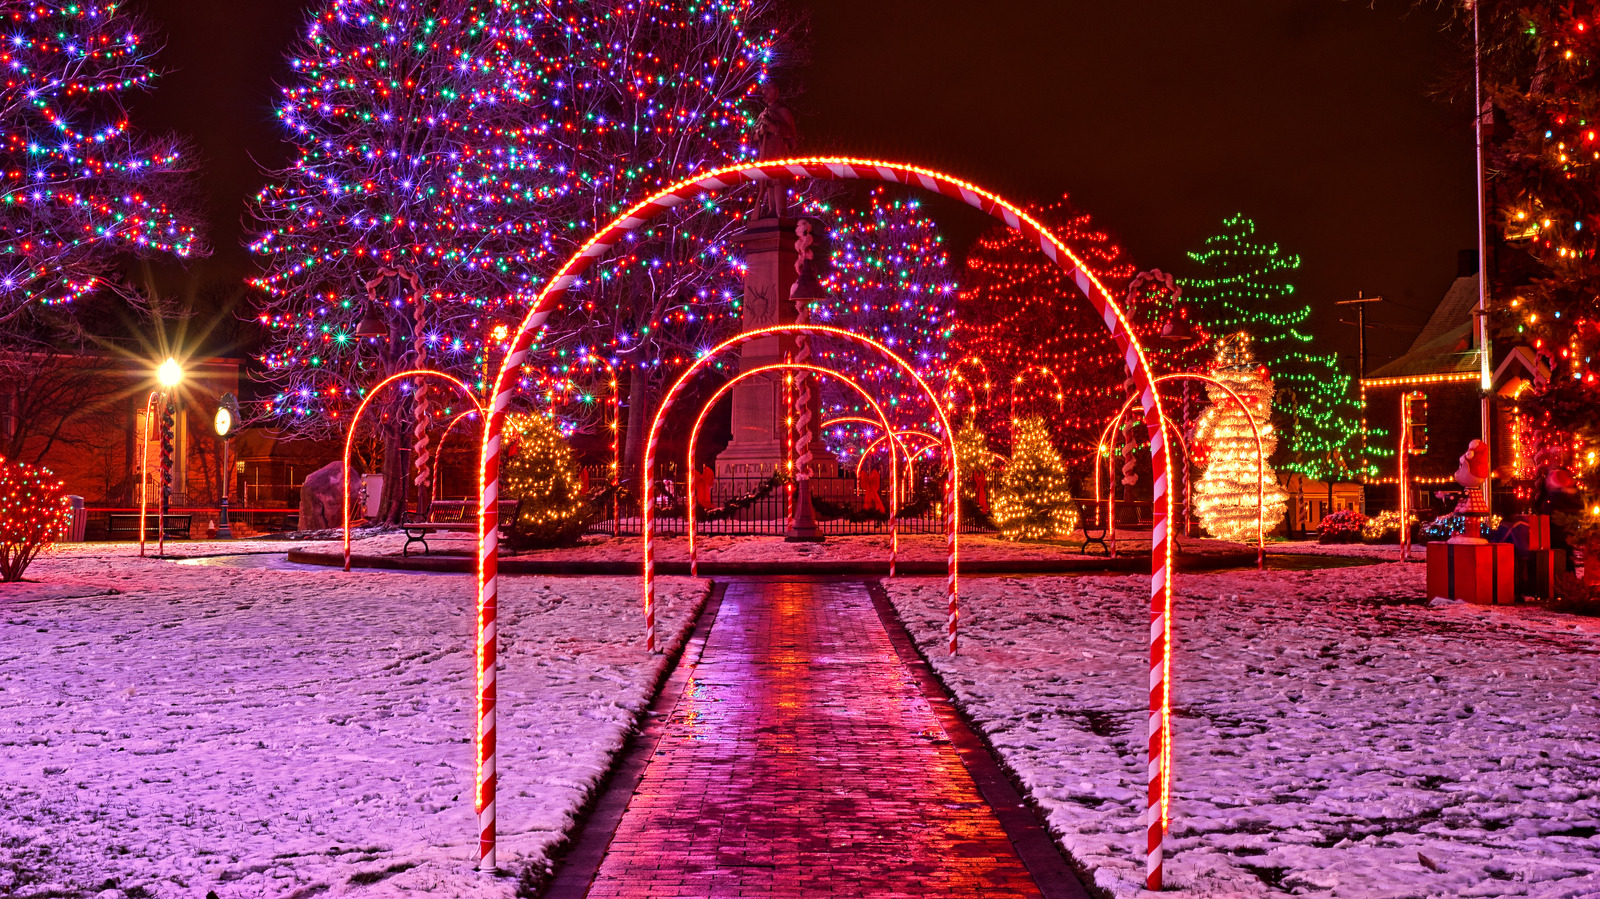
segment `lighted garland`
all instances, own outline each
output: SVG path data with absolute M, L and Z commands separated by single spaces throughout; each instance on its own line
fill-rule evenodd
M 53 544 L 61 530 L 71 522 L 72 509 L 64 493 L 64 485 L 48 470 L 0 457 L 0 582 L 17 582 L 39 552 Z
M 133 96 L 149 92 L 154 78 L 153 57 L 158 45 L 143 20 L 114 3 L 41 1 L 6 3 L 0 10 L 6 29 L 0 57 L 6 76 L 0 84 L 0 307 L 7 338 L 16 339 L 39 321 L 31 315 L 42 307 L 69 302 L 101 287 L 116 287 L 108 278 L 120 255 L 189 257 L 206 253 L 198 234 L 199 216 L 191 201 L 193 168 L 186 144 L 174 136 L 143 136 L 132 124 L 126 107 Z

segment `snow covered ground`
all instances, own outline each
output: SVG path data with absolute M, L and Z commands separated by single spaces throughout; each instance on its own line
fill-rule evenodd
M 1600 621 L 1529 609 L 1422 602 L 1424 566 L 1395 564 L 1301 572 L 1182 575 L 1175 605 L 1175 774 L 1168 879 L 1186 896 L 1458 897 L 1517 896 L 1572 899 L 1600 896 Z M 934 666 L 1043 808 L 1065 848 L 1094 872 L 1096 883 L 1118 897 L 1137 895 L 1142 884 L 1146 733 L 1148 580 L 1130 577 L 1078 578 L 976 579 L 965 583 L 962 654 L 952 659 L 942 651 L 942 586 L 929 580 L 886 582 L 892 598 Z
M 511 896 L 517 880 L 475 874 L 476 826 L 472 812 L 474 595 L 472 577 L 242 567 L 223 559 L 141 560 L 128 545 L 77 545 L 41 558 L 27 573 L 34 582 L 0 587 L 0 896 L 94 896 L 110 880 L 129 897 L 261 897 L 365 895 Z M 500 605 L 502 660 L 499 709 L 501 866 L 514 872 L 539 869 L 620 746 L 665 659 L 644 654 L 636 578 L 503 578 Z M 658 622 L 669 640 L 683 634 L 706 590 L 703 581 L 666 579 Z M 281 552 L 300 543 L 242 541 L 222 544 L 178 543 L 168 548 L 196 558 L 214 553 Z
M 1322 544 L 1313 541 L 1285 541 L 1269 542 L 1267 548 L 1268 553 L 1304 555 L 1338 556 L 1374 559 L 1388 561 L 1399 561 L 1400 549 L 1399 544 L 1364 544 L 1360 543 L 1338 544 Z M 1409 561 L 1415 563 L 1425 563 L 1426 544 L 1412 544 Z
M 696 541 L 701 561 L 740 562 L 803 560 L 826 562 L 859 561 L 887 561 L 889 550 L 889 535 L 832 536 L 820 544 L 785 543 L 782 537 L 701 536 Z M 1016 543 L 984 534 L 961 535 L 962 560 L 1041 560 L 1082 557 L 1077 543 Z M 539 560 L 556 558 L 589 561 L 611 560 L 637 562 L 642 552 L 639 536 L 609 539 L 591 539 L 580 547 L 520 553 L 518 558 Z M 944 561 L 947 553 L 943 535 L 901 535 L 899 543 L 900 559 Z M 655 540 L 657 561 L 688 561 L 688 542 L 685 537 L 668 537 Z M 1187 553 L 1253 552 L 1253 547 L 1221 541 L 1184 539 L 1183 546 Z M 475 537 L 447 534 L 443 540 L 428 539 L 436 550 L 471 553 Z M 1119 551 L 1149 553 L 1149 531 L 1131 533 L 1123 532 L 1118 542 Z

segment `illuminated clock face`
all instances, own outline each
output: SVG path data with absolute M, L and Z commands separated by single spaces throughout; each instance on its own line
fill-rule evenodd
M 232 415 L 229 409 L 224 407 L 218 409 L 214 420 L 215 430 L 219 436 L 227 436 L 230 432 L 233 426 L 233 420 Z

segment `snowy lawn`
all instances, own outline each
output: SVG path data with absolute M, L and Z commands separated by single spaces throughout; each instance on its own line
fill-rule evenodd
M 1186 896 L 1456 897 L 1465 896 L 1599 897 L 1600 888 L 1600 620 L 1515 608 L 1422 602 L 1424 566 L 1395 564 L 1314 571 L 1183 575 L 1175 602 L 1175 773 L 1168 878 Z M 962 655 L 952 659 L 943 652 L 941 586 L 927 580 L 885 582 L 894 601 L 934 666 L 1046 812 L 1062 843 L 1104 889 L 1119 897 L 1137 895 L 1142 885 L 1146 748 L 1148 578 L 1037 578 L 972 579 L 964 584 Z
M 1268 541 L 1267 553 L 1302 555 L 1337 556 L 1374 559 L 1388 561 L 1399 561 L 1400 548 L 1398 544 L 1323 544 L 1313 541 Z M 1418 564 L 1425 563 L 1426 544 L 1412 544 L 1409 561 Z
M 511 896 L 517 879 L 480 876 L 471 870 L 477 847 L 473 794 L 474 579 L 389 572 L 244 568 L 219 560 L 177 562 L 138 558 L 135 548 L 91 543 L 42 557 L 27 573 L 34 582 L 0 588 L 0 896 L 93 896 L 109 878 L 130 896 L 233 897 L 372 895 Z M 517 874 L 539 871 L 621 745 L 665 660 L 644 654 L 636 578 L 507 578 L 501 580 L 499 713 L 501 866 Z M 683 635 L 706 591 L 702 581 L 667 579 L 658 621 L 669 641 Z M 197 557 L 213 552 L 285 551 L 292 543 L 179 544 L 168 548 Z

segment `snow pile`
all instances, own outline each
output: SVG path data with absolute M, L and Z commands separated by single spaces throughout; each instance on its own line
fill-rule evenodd
M 1302 895 L 1336 897 L 1507 896 L 1600 897 L 1600 742 L 1600 621 L 1543 612 L 1422 600 L 1423 566 L 1377 565 L 1320 571 L 1184 575 L 1175 601 L 1174 774 L 1168 881 L 1188 896 Z M 886 581 L 894 601 L 934 666 L 1046 812 L 1063 845 L 1116 897 L 1136 895 L 1143 881 L 1147 692 L 1147 578 L 1051 578 L 970 580 L 964 584 L 961 656 L 944 654 L 941 586 L 925 581 Z
M 140 559 L 128 546 L 78 545 L 42 557 L 28 573 L 38 583 L 0 586 L 0 843 L 0 896 L 93 895 L 110 879 L 130 896 L 234 897 L 425 893 L 443 896 L 509 896 L 516 881 L 477 875 L 474 793 L 474 579 L 372 571 L 284 570 Z M 517 872 L 540 869 L 620 746 L 665 659 L 645 655 L 636 578 L 502 578 L 499 708 L 501 867 Z M 668 640 L 681 636 L 706 592 L 703 581 L 667 579 L 657 622 Z M 240 543 L 178 546 L 189 554 L 286 546 Z

